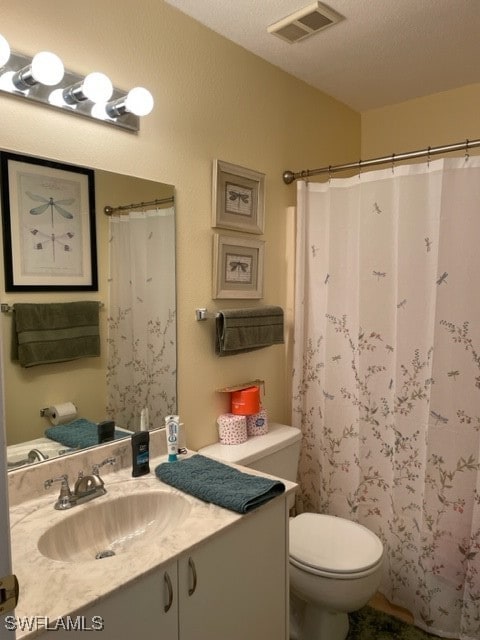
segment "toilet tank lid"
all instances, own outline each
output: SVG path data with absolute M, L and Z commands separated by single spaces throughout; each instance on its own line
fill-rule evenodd
M 199 450 L 201 454 L 218 460 L 246 466 L 265 456 L 270 455 L 281 449 L 291 445 L 301 439 L 301 431 L 295 427 L 290 426 L 277 423 L 269 423 L 269 431 L 265 434 L 251 437 L 244 443 L 236 445 L 227 445 L 216 443 L 205 447 Z

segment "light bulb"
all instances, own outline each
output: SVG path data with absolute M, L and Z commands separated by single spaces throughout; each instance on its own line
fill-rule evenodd
M 13 92 L 15 91 L 15 87 L 13 81 L 14 73 L 12 70 L 7 72 L 0 75 L 0 89 L 4 91 Z
M 109 78 L 103 74 L 98 72 L 94 72 L 89 74 L 82 80 L 64 89 L 62 95 L 64 102 L 70 106 L 74 106 L 84 101 L 89 100 L 95 103 L 101 103 L 105 104 L 111 96 L 113 92 L 113 86 Z
M 143 116 L 148 114 L 152 111 L 154 104 L 153 98 L 150 92 L 146 89 L 142 87 L 135 87 L 129 91 L 125 101 L 126 110 L 138 116 Z
M 4 66 L 8 61 L 10 57 L 10 47 L 7 40 L 0 34 L 0 68 Z
M 82 86 L 82 91 L 86 98 L 96 103 L 106 103 L 110 98 L 113 92 L 113 86 L 111 81 L 105 74 L 98 72 L 92 72 L 85 77 Z
M 106 120 L 110 118 L 109 117 L 106 110 L 106 103 L 102 103 L 98 102 L 92 106 L 91 112 L 91 116 L 98 119 L 102 120 Z
M 71 106 L 67 104 L 63 98 L 63 90 L 60 88 L 53 90 L 49 95 L 48 99 L 49 103 L 55 106 L 60 107 L 64 107 Z
M 62 62 L 58 56 L 50 52 L 44 51 L 36 54 L 32 60 L 31 69 L 31 75 L 35 81 L 48 86 L 53 86 L 59 83 L 62 79 L 64 75 L 64 67 Z

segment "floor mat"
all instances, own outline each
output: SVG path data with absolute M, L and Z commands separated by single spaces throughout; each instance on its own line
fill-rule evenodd
M 346 640 L 438 640 L 438 636 L 431 635 L 416 627 L 408 624 L 394 617 L 367 606 L 349 615 L 349 620 L 350 624 L 349 633 Z

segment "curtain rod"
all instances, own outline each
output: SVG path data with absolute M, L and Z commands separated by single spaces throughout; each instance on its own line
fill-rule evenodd
M 163 204 L 174 203 L 174 197 L 172 196 L 167 198 L 157 199 L 148 202 L 134 203 L 127 205 L 122 205 L 114 207 L 107 205 L 104 208 L 104 213 L 109 216 L 119 212 L 128 211 L 132 209 L 143 208 L 149 206 L 155 206 Z
M 339 165 L 333 165 L 311 170 L 304 170 L 296 172 L 289 170 L 284 171 L 283 176 L 283 180 L 286 184 L 290 184 L 295 180 L 301 178 L 303 179 L 312 176 L 326 173 L 330 174 L 341 171 L 388 163 L 417 158 L 463 150 L 468 154 L 468 150 L 480 146 L 480 139 L 469 141 L 467 138 L 464 142 L 441 146 L 433 147 L 429 147 L 426 149 L 397 154 L 365 160 Z

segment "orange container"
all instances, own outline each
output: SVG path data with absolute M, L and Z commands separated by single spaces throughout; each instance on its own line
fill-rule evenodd
M 260 409 L 260 391 L 258 386 L 254 386 L 232 392 L 231 397 L 231 413 L 238 415 L 252 415 L 258 413 Z

